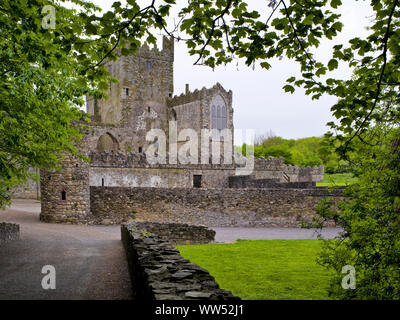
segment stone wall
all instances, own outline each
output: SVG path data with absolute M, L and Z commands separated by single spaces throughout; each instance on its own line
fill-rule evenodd
M 318 182 L 323 181 L 324 177 L 324 167 L 323 165 L 311 167 L 300 167 L 293 165 L 283 166 L 283 173 L 284 181 L 289 182 Z
M 0 245 L 9 241 L 18 240 L 19 240 L 20 236 L 20 229 L 18 224 L 8 223 L 3 223 L 5 222 L 1 223 L 0 224 Z
M 215 238 L 215 231 L 203 226 L 199 226 L 183 224 L 171 223 L 142 222 L 129 223 L 132 230 L 145 230 L 176 245 L 199 244 L 203 244 L 212 242 Z
M 127 256 L 132 285 L 135 291 L 134 296 L 139 300 L 196 300 L 200 299 L 215 300 L 238 300 L 239 298 L 233 296 L 231 292 L 221 289 L 209 272 L 181 256 L 178 250 L 165 240 L 155 236 L 149 235 L 144 232 L 137 232 L 134 225 L 126 224 L 121 225 L 121 236 Z
M 134 220 L 139 221 L 149 221 L 167 223 L 182 223 L 212 227 L 298 227 L 302 218 L 309 220 L 315 215 L 315 207 L 324 196 L 333 196 L 338 200 L 341 195 L 342 189 L 336 189 L 331 192 L 328 188 L 323 187 L 308 189 L 212 189 L 178 188 L 171 189 L 159 188 L 91 187 L 90 193 L 91 213 L 91 219 L 97 223 L 111 224 Z
M 31 177 L 27 179 L 27 180 L 24 184 L 13 190 L 12 194 L 12 198 L 27 199 L 40 199 L 40 182 L 37 182 Z M 39 169 L 29 168 L 28 170 L 30 175 L 37 175 L 38 178 L 39 176 Z
M 41 207 L 40 220 L 47 222 L 72 223 L 86 223 L 88 214 L 90 213 L 89 164 L 84 161 L 72 156 L 67 156 L 63 161 L 63 167 L 59 170 L 53 170 L 41 169 L 41 198 L 42 196 Z
M 193 175 L 202 175 L 202 187 L 207 188 L 221 188 L 228 187 L 228 177 L 234 174 L 234 170 L 228 169 L 224 169 L 214 170 L 210 169 L 180 168 L 124 168 L 90 167 L 90 186 L 98 186 L 145 187 L 168 188 L 189 188 L 193 187 Z
M 282 182 L 278 179 L 255 179 L 253 175 L 246 176 L 229 176 L 229 187 L 232 188 L 277 188 L 292 189 L 296 189 L 300 188 L 301 189 L 312 188 L 316 186 L 316 182 L 311 181 L 309 182 Z
M 202 175 L 202 187 L 207 188 L 229 188 L 229 176 L 235 176 L 237 168 L 242 166 L 236 163 L 228 164 L 212 164 L 211 161 L 207 164 L 170 164 L 167 156 L 166 164 L 153 164 L 151 165 L 147 162 L 145 154 L 141 154 L 134 152 L 127 154 L 106 152 L 102 153 L 91 152 L 89 156 L 91 160 L 90 167 L 90 186 L 146 187 L 169 188 L 189 188 L 193 187 L 193 175 Z M 289 182 L 313 182 L 323 180 L 323 167 L 305 168 L 300 168 L 296 166 L 284 166 L 284 158 L 270 158 L 265 159 L 262 157 L 254 160 L 254 169 L 251 176 L 255 179 L 274 179 L 278 182 L 287 182 L 283 174 L 286 172 L 290 173 Z M 305 184 L 271 185 L 266 187 L 306 188 L 314 186 L 316 184 L 306 183 Z M 260 183 L 263 188 L 265 184 L 261 180 L 245 187 L 257 187 Z M 300 177 L 300 172 L 306 171 L 301 177 L 311 177 L 312 181 Z M 315 175 L 322 170 L 322 176 Z

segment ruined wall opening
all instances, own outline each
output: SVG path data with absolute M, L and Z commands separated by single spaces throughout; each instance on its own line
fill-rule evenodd
M 173 109 L 172 108 L 171 115 L 171 120 L 176 121 L 177 121 L 177 114 L 175 110 Z
M 119 144 L 116 138 L 109 133 L 107 133 L 99 137 L 99 139 L 97 145 L 97 150 L 99 153 L 108 152 L 118 152 L 119 148 Z
M 67 192 L 63 191 L 61 193 L 61 200 L 66 200 L 66 193 Z
M 201 188 L 202 182 L 202 175 L 193 175 L 193 187 L 196 188 Z

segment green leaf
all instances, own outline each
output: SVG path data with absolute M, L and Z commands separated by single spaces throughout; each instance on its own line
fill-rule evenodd
M 283 88 L 285 92 L 290 92 L 292 95 L 295 91 L 295 88 L 292 86 L 287 84 L 287 86 L 286 84 Z
M 331 71 L 338 68 L 338 61 L 336 59 L 332 59 L 328 62 L 328 67 L 330 72 Z
M 331 7 L 336 9 L 337 8 L 341 5 L 342 5 L 342 1 L 340 0 L 331 0 Z

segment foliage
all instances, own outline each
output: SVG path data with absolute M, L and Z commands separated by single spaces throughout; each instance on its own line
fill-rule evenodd
M 0 57 L 0 134 L 2 138 L 0 142 L 0 208 L 4 205 L 9 198 L 9 189 L 13 188 L 28 176 L 27 167 L 54 166 L 59 158 L 62 151 L 77 152 L 71 143 L 71 137 L 79 139 L 80 134 L 78 129 L 70 126 L 71 120 L 78 120 L 84 117 L 76 106 L 83 105 L 81 97 L 85 92 L 83 78 L 77 73 L 76 64 L 70 63 L 74 60 L 67 54 L 71 49 L 70 43 L 66 37 L 61 35 L 62 30 L 66 30 L 68 22 L 73 24 L 79 19 L 69 10 L 62 10 L 58 7 L 59 28 L 53 31 L 42 29 L 41 11 L 44 1 L 31 1 L 28 6 L 27 1 L 3 1 L 0 6 Z
M 325 165 L 325 172 L 329 173 L 350 172 L 353 170 L 348 162 L 349 161 L 341 160 L 340 158 L 335 152 L 335 147 L 327 143 L 327 138 L 313 137 L 297 139 L 286 139 L 275 136 L 271 136 L 264 139 L 258 139 L 257 143 L 254 147 L 254 156 L 266 158 L 270 156 L 277 158 L 282 156 L 285 160 L 285 163 L 300 166 L 317 166 L 323 164 Z M 246 155 L 246 145 L 242 145 L 242 155 Z M 238 148 L 236 151 L 240 151 Z
M 317 299 L 328 299 L 327 291 L 331 274 L 316 263 L 317 254 L 321 249 L 322 241 L 316 240 L 239 240 L 232 244 L 219 244 L 178 246 L 179 250 L 184 257 L 205 268 L 214 276 L 221 287 L 231 291 L 243 299 L 261 300 L 282 299 L 287 300 L 296 299 L 300 300 Z
M 332 55 L 328 62 L 317 61 L 313 53 L 324 39 L 333 39 L 342 29 L 343 25 L 337 10 L 342 4 L 342 0 L 269 0 L 270 12 L 265 13 L 248 10 L 247 1 L 237 0 L 228 0 L 206 1 L 192 1 L 180 12 L 183 19 L 180 29 L 192 37 L 187 43 L 190 54 L 199 56 L 197 62 L 201 62 L 212 67 L 232 61 L 236 58 L 243 58 L 248 66 L 258 61 L 263 68 L 270 69 L 270 58 L 285 56 L 298 62 L 303 76 L 299 79 L 291 76 L 283 88 L 287 92 L 294 92 L 296 87 L 303 87 L 307 95 L 311 95 L 314 100 L 325 94 L 336 96 L 338 101 L 331 109 L 332 113 L 340 121 L 328 123 L 335 132 L 339 144 L 338 148 L 343 156 L 351 147 L 350 141 L 356 138 L 363 140 L 369 126 L 377 122 L 399 122 L 398 106 L 400 98 L 398 94 L 400 83 L 400 17 L 399 0 L 371 0 L 370 4 L 374 13 L 367 38 L 356 37 L 350 40 L 348 45 L 337 43 L 332 47 Z M 345 79 L 329 77 L 339 66 L 348 66 L 353 72 L 351 79 Z
M 79 150 L 75 147 L 80 140 L 84 121 L 88 121 L 87 116 L 80 111 L 80 107 L 84 105 L 83 95 L 89 95 L 99 98 L 104 96 L 109 83 L 116 80 L 110 78 L 105 66 L 105 61 L 116 58 L 118 53 L 127 54 L 134 53 L 141 43 L 140 39 L 144 38 L 149 44 L 154 42 L 153 36 L 148 32 L 148 28 L 158 23 L 156 18 L 167 13 L 166 6 L 159 6 L 157 16 L 153 5 L 142 9 L 131 0 L 129 10 L 122 8 L 120 2 L 113 3 L 114 12 L 99 14 L 98 9 L 91 3 L 83 0 L 59 1 L 33 0 L 5 0 L 0 3 L 0 193 L 0 209 L 10 202 L 10 190 L 29 178 L 28 167 L 57 167 L 65 152 L 79 156 Z M 48 15 L 52 11 L 44 10 L 46 5 L 51 5 L 55 13 L 55 23 L 51 27 Z
M 293 94 L 295 87 L 303 87 L 314 100 L 326 94 L 339 98 L 330 110 L 338 121 L 329 123 L 332 130 L 326 136 L 326 146 L 319 145 L 318 157 L 304 157 L 305 151 L 316 149 L 313 141 L 298 152 L 290 151 L 293 146 L 269 145 L 256 152 L 286 156 L 288 163 L 316 163 L 320 160 L 333 170 L 355 163 L 359 176 L 359 183 L 348 190 L 351 200 L 341 205 L 338 211 L 322 210 L 321 217 L 334 217 L 344 228 L 349 239 L 336 251 L 327 249 L 323 262 L 338 270 L 339 263 L 352 262 L 358 269 L 359 288 L 342 293 L 337 285 L 332 287 L 332 293 L 342 298 L 399 298 L 398 195 L 398 130 L 399 119 L 400 53 L 400 0 L 369 0 L 374 13 L 366 38 L 355 37 L 346 44 L 335 43 L 329 62 L 316 61 L 314 53 L 323 40 L 334 38 L 343 27 L 337 10 L 343 0 L 269 0 L 269 12 L 249 11 L 246 0 L 191 0 L 180 10 L 178 23 L 169 31 L 165 19 L 176 4 L 175 0 L 153 1 L 141 8 L 135 0 L 128 0 L 125 8 L 118 2 L 113 3 L 112 11 L 100 14 L 94 5 L 83 0 L 70 0 L 78 9 L 68 9 L 64 4 L 68 1 L 22 0 L 3 0 L 0 4 L 0 143 L 0 207 L 4 206 L 9 198 L 9 190 L 27 177 L 27 167 L 56 167 L 64 151 L 76 154 L 80 153 L 74 145 L 81 136 L 79 125 L 71 126 L 71 122 L 86 118 L 79 111 L 83 95 L 104 96 L 110 79 L 105 66 L 107 60 L 134 53 L 142 43 L 156 44 L 155 32 L 160 30 L 178 40 L 185 40 L 190 54 L 197 56 L 196 64 L 204 64 L 211 67 L 231 62 L 235 59 L 244 59 L 249 66 L 258 61 L 263 68 L 269 69 L 272 58 L 285 56 L 298 62 L 301 72 L 301 78 L 290 77 L 282 89 Z M 42 9 L 47 4 L 53 5 L 57 12 L 55 29 L 44 29 Z M 354 72 L 350 79 L 334 77 L 332 73 L 340 66 L 349 68 Z M 340 158 L 333 158 L 331 148 L 337 150 Z M 185 33 L 189 38 L 183 39 L 179 32 Z
M 358 180 L 357 176 L 356 178 L 353 173 L 336 173 L 332 174 L 324 174 L 324 180 L 321 182 L 317 182 L 316 185 L 319 186 L 326 186 L 330 187 L 341 186 L 347 186 L 356 183 Z
M 400 299 L 400 221 L 399 217 L 400 197 L 400 129 L 393 129 L 388 131 L 376 129 L 371 132 L 370 143 L 377 143 L 372 147 L 366 144 L 363 151 L 358 158 L 362 172 L 359 177 L 358 183 L 346 189 L 346 200 L 338 205 L 338 209 L 332 209 L 334 204 L 327 200 L 319 206 L 320 219 L 315 223 L 318 227 L 325 219 L 332 219 L 345 230 L 341 239 L 334 243 L 327 244 L 323 253 L 319 259 L 322 264 L 335 270 L 336 274 L 332 281 L 330 292 L 332 296 L 343 299 Z M 351 265 L 355 267 L 356 273 L 356 290 L 345 290 L 341 287 L 342 269 L 346 265 Z
M 290 77 L 283 89 L 293 94 L 295 87 L 304 87 L 305 93 L 317 99 L 326 94 L 339 98 L 330 109 L 338 121 L 328 123 L 331 129 L 326 136 L 328 148 L 321 148 L 321 154 L 330 171 L 334 171 L 336 166 L 329 154 L 330 147 L 334 147 L 338 154 L 341 167 L 350 164 L 356 168 L 359 179 L 356 185 L 348 188 L 347 193 L 349 200 L 339 204 L 339 208 L 333 209 L 329 203 L 320 205 L 321 218 L 334 218 L 343 229 L 348 240 L 328 245 L 320 262 L 336 270 L 337 276 L 333 281 L 331 293 L 335 297 L 350 299 L 399 299 L 400 278 L 399 259 L 399 174 L 398 127 L 400 120 L 399 106 L 400 68 L 400 0 L 371 0 L 370 5 L 373 13 L 366 38 L 355 37 L 347 44 L 335 43 L 329 60 L 325 63 L 316 60 L 314 53 L 323 39 L 332 39 L 343 27 L 336 9 L 342 5 L 342 0 L 292 0 L 270 0 L 271 14 L 267 18 L 259 12 L 249 12 L 245 1 L 192 1 L 184 12 L 188 16 L 180 27 L 194 38 L 188 45 L 191 53 L 200 55 L 199 60 L 212 67 L 232 61 L 235 57 L 244 58 L 248 66 L 260 60 L 260 65 L 266 69 L 270 68 L 269 60 L 274 57 L 285 56 L 299 62 L 302 74 L 300 78 Z M 343 277 L 340 269 L 347 264 L 355 265 L 357 272 L 357 290 L 342 290 L 339 280 Z M 350 80 L 333 74 L 340 66 L 349 68 L 353 73 Z

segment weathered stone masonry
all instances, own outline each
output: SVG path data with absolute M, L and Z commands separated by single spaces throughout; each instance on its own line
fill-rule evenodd
M 333 196 L 339 200 L 341 193 L 340 189 L 330 192 L 328 188 L 296 189 L 223 189 L 135 188 L 111 187 L 90 187 L 91 219 L 97 223 L 118 223 L 135 220 L 140 221 L 150 221 L 168 223 L 183 223 L 213 227 L 298 227 L 302 218 L 309 219 L 315 215 L 315 207 L 324 196 Z
M 175 245 L 198 244 L 202 244 L 209 243 L 214 241 L 216 232 L 203 226 L 199 226 L 183 224 L 171 223 L 164 223 L 150 222 L 144 221 L 146 222 L 134 222 L 129 224 L 132 229 L 139 230 L 144 230 L 161 238 L 166 240 Z
M 314 207 L 323 194 L 328 195 L 327 190 L 314 188 L 315 182 L 323 179 L 323 167 L 305 168 L 285 165 L 283 158 L 256 159 L 229 152 L 216 157 L 216 161 L 200 161 L 188 164 L 175 159 L 178 153 L 174 146 L 185 146 L 188 137 L 177 132 L 184 129 L 192 128 L 198 137 L 206 129 L 221 133 L 226 129 L 233 131 L 233 94 L 218 83 L 212 87 L 190 92 L 188 85 L 185 93 L 178 96 L 173 96 L 173 79 L 174 45 L 173 39 L 164 38 L 162 50 L 142 46 L 134 56 L 124 56 L 106 64 L 111 76 L 119 79 L 119 83 L 112 83 L 107 93 L 109 99 L 97 99 L 87 96 L 87 110 L 92 120 L 83 133 L 83 139 L 78 149 L 91 160 L 89 164 L 71 156 L 65 157 L 61 171 L 40 170 L 40 186 L 42 203 L 41 220 L 48 222 L 75 223 L 98 223 L 109 224 L 130 221 L 149 221 L 214 226 L 297 226 L 301 216 L 308 217 L 314 215 Z M 146 147 L 165 144 L 167 155 L 166 162 L 150 164 L 147 158 Z M 234 177 L 241 168 L 254 162 L 253 175 L 246 177 Z M 147 141 L 146 135 L 153 128 L 163 132 L 165 137 L 160 136 L 156 141 Z M 209 157 L 209 146 L 199 145 L 198 160 Z M 221 144 L 232 147 L 234 141 L 225 138 Z M 206 140 L 215 138 L 208 136 Z
M 141 231 L 136 229 L 134 225 L 126 224 L 121 225 L 121 237 L 126 252 L 134 295 L 137 299 L 146 300 L 197 300 L 201 299 L 214 300 L 239 300 L 239 298 L 233 296 L 231 292 L 221 289 L 209 272 L 181 256 L 178 250 L 165 240 L 153 235 L 149 235 Z
M 89 163 L 72 156 L 67 156 L 63 162 L 63 167 L 59 170 L 41 170 L 41 196 L 42 198 L 40 220 L 47 222 L 76 223 L 85 223 L 90 212 Z

